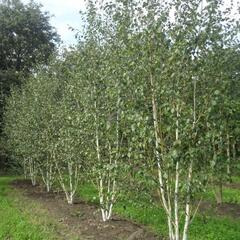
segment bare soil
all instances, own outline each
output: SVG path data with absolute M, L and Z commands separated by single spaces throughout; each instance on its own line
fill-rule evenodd
M 21 190 L 24 195 L 29 198 L 40 203 L 42 207 L 48 211 L 50 216 L 52 216 L 60 222 L 68 227 L 68 229 L 79 236 L 83 240 L 91 239 L 92 240 L 156 240 L 163 239 L 141 225 L 114 215 L 112 220 L 106 223 L 102 223 L 100 213 L 98 207 L 95 205 L 78 199 L 75 204 L 71 205 L 67 204 L 62 193 L 52 192 L 48 193 L 40 186 L 33 187 L 30 181 L 26 180 L 17 180 L 12 183 L 12 186 L 16 189 Z M 67 237 L 66 240 L 70 240 Z
M 225 187 L 233 189 L 240 189 L 240 183 L 228 183 L 223 185 L 225 186 Z
M 204 217 L 210 214 L 212 215 L 226 217 L 230 217 L 236 219 L 240 219 L 240 204 L 232 203 L 226 203 L 218 204 L 214 202 L 208 201 L 202 201 L 199 207 L 199 209 L 198 213 Z M 230 184 L 225 184 L 224 186 L 235 189 L 240 189 L 240 183 L 228 183 Z M 152 194 L 153 199 L 157 202 L 159 202 L 159 194 L 156 192 Z M 196 201 L 195 206 L 197 206 L 199 202 L 197 202 Z
M 240 205 L 238 204 L 230 203 L 226 203 L 218 204 L 207 201 L 203 201 L 200 206 L 200 213 L 204 214 L 208 214 L 210 210 L 214 215 L 221 216 L 226 216 L 231 217 L 237 219 L 239 218 L 240 220 Z

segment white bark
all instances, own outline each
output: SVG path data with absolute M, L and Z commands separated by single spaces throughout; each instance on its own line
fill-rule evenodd
M 187 240 L 188 238 L 188 232 L 190 221 L 190 216 L 191 212 L 190 205 L 190 194 L 191 186 L 192 174 L 193 166 L 193 162 L 191 161 L 188 171 L 187 188 L 187 196 L 185 210 L 185 222 L 184 227 L 182 240 Z
M 29 168 L 30 178 L 33 186 L 36 186 L 36 180 L 37 174 L 37 170 L 35 161 L 31 158 L 29 160 Z
M 40 169 L 41 174 L 44 185 L 45 184 L 47 192 L 50 192 L 51 189 L 53 184 L 55 172 L 53 168 L 54 168 L 53 162 L 50 161 L 52 160 L 47 160 L 46 166 L 43 166 L 42 169 Z
M 115 201 L 116 193 L 116 172 L 117 160 L 119 156 L 119 130 L 120 108 L 120 92 L 119 87 L 117 84 L 115 88 L 118 88 L 118 96 L 116 106 L 117 111 L 116 128 L 116 152 L 114 155 L 113 153 L 110 140 L 108 142 L 108 146 L 109 162 L 107 163 L 110 167 L 114 163 L 114 167 L 109 169 L 104 168 L 99 170 L 97 182 L 98 182 L 98 188 L 100 207 L 101 211 L 102 219 L 105 222 L 111 219 L 112 213 L 113 205 Z M 94 116 L 95 126 L 95 138 L 97 158 L 98 163 L 102 166 L 106 164 L 101 157 L 100 151 L 101 151 L 100 147 L 99 138 L 99 129 L 98 122 L 99 124 L 98 114 L 97 103 L 96 99 L 94 104 L 95 108 L 95 112 Z M 112 157 L 112 153 L 114 156 L 114 161 L 113 163 Z M 108 124 L 112 124 L 109 121 Z M 101 171 L 106 171 L 104 173 Z
M 107 214 L 105 209 L 104 192 L 104 188 L 103 183 L 104 181 L 102 173 L 100 171 L 99 176 L 97 182 L 98 182 L 98 186 L 99 198 L 100 206 L 102 217 L 102 219 L 104 222 L 107 221 Z M 100 148 L 99 141 L 98 123 L 97 108 L 97 102 L 95 101 L 95 121 L 95 139 L 96 147 L 97 159 L 100 164 L 101 162 Z
M 175 240 L 179 240 L 179 216 L 178 218 L 179 212 L 179 197 L 178 199 L 179 191 L 179 161 L 176 162 L 175 173 L 175 183 L 174 200 L 174 207 L 175 213 L 174 211 L 175 219 Z M 176 110 L 177 114 L 176 125 L 176 131 L 175 136 L 176 134 L 176 141 L 180 140 L 179 139 L 179 105 L 177 105 Z
M 230 137 L 228 133 L 227 135 L 227 144 L 226 148 L 227 156 L 227 171 L 228 181 L 232 180 L 231 179 L 231 171 L 230 166 L 231 162 L 230 149 Z
M 110 220 L 112 215 L 112 211 L 114 200 L 115 202 L 116 188 L 116 180 L 114 174 L 112 174 L 111 170 L 108 170 L 108 174 L 106 174 L 105 178 L 104 178 L 102 173 L 99 174 L 99 181 L 98 185 L 99 197 L 102 219 L 104 222 Z M 110 156 L 109 161 L 110 166 L 112 164 L 112 160 Z M 105 186 L 104 187 L 104 182 L 107 185 Z M 100 154 L 97 155 L 100 157 Z
M 23 162 L 23 168 L 24 174 L 24 178 L 27 179 L 28 174 L 27 165 L 27 161 L 24 157 Z
M 56 167 L 58 172 L 59 180 L 61 186 L 65 194 L 68 204 L 73 204 L 74 202 L 74 196 L 76 192 L 78 186 L 79 178 L 79 170 L 80 166 L 78 166 L 78 163 L 75 163 L 71 161 L 69 161 L 68 164 L 68 181 L 64 180 L 63 174 L 62 171 L 59 166 L 57 162 L 56 165 Z M 75 170 L 74 172 L 73 165 L 75 165 Z M 68 184 L 68 189 L 67 187 Z
M 185 220 L 183 232 L 182 240 L 187 240 L 188 238 L 188 231 L 190 223 L 191 213 L 191 207 L 190 209 L 191 204 L 191 200 L 190 196 L 191 192 L 191 187 L 193 168 L 193 160 L 191 160 L 189 166 L 188 170 L 187 187 L 187 192 L 185 208 Z M 193 78 L 193 126 L 192 128 L 193 132 L 197 130 L 195 130 L 196 124 L 196 109 L 197 105 L 196 99 L 197 79 L 195 78 Z
M 160 130 L 158 125 L 159 123 L 157 109 L 157 102 L 156 102 L 154 81 L 152 73 L 150 73 L 151 94 L 152 100 L 152 108 L 153 120 L 155 139 L 155 152 L 157 161 L 158 171 L 158 178 L 161 196 L 162 203 L 165 211 L 167 215 L 168 222 L 169 236 L 170 240 L 174 240 L 175 236 L 174 237 L 173 227 L 172 216 L 171 203 L 171 199 L 170 192 L 165 189 L 163 177 L 162 161 L 160 151 L 162 151 L 161 146 Z M 169 186 L 167 182 L 166 184 L 167 189 Z
M 236 145 L 235 140 L 232 145 L 232 158 L 234 162 L 236 159 Z

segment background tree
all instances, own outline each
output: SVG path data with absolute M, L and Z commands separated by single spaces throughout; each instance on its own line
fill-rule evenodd
M 5 103 L 5 96 L 9 94 L 11 86 L 19 86 L 34 68 L 38 64 L 47 64 L 48 59 L 55 50 L 56 45 L 59 41 L 59 37 L 55 29 L 51 26 L 49 22 L 51 15 L 47 12 L 43 12 L 41 9 L 41 5 L 37 4 L 32 1 L 28 4 L 24 4 L 19 0 L 1 0 L 0 3 L 0 75 L 0 125 L 2 125 L 2 116 Z

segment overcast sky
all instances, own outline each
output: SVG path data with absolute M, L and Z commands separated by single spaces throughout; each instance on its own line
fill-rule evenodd
M 61 38 L 65 44 L 72 44 L 76 43 L 73 32 L 69 31 L 69 26 L 79 29 L 81 26 L 81 19 L 79 14 L 79 10 L 84 10 L 85 8 L 85 1 L 83 0 L 34 0 L 34 2 L 41 3 L 43 6 L 43 10 L 50 12 L 50 14 L 54 15 L 55 16 L 51 18 L 51 23 L 57 30 L 61 37 Z M 21 0 L 25 3 L 27 3 L 30 1 L 28 0 Z
M 43 10 L 46 10 L 50 12 L 50 13 L 55 16 L 51 18 L 51 23 L 57 30 L 61 37 L 61 38 L 66 45 L 72 44 L 76 43 L 73 32 L 72 33 L 69 29 L 69 25 L 70 26 L 74 28 L 79 29 L 81 28 L 81 18 L 79 14 L 79 10 L 84 10 L 86 5 L 84 0 L 34 0 L 34 1 L 42 4 L 43 6 Z M 225 6 L 230 4 L 231 0 L 224 0 L 225 2 Z M 235 7 L 238 0 L 233 0 Z M 28 0 L 21 0 L 25 3 L 27 3 L 30 1 Z

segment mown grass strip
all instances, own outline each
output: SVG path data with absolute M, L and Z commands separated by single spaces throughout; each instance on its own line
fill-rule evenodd
M 15 190 L 10 187 L 10 182 L 17 178 L 13 177 L 0 177 L 0 239 L 3 240 L 56 240 L 65 239 L 64 236 L 60 235 L 58 230 L 60 229 L 59 223 L 54 219 L 48 215 L 47 211 L 43 209 L 41 205 L 25 197 L 19 192 Z M 77 238 L 71 237 L 67 239 L 71 240 L 75 239 Z

